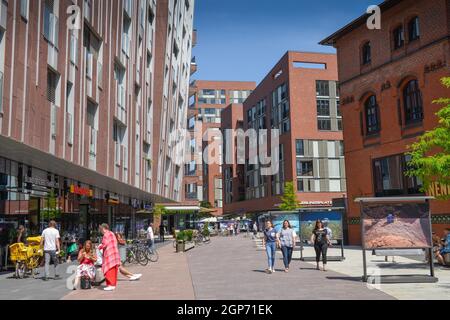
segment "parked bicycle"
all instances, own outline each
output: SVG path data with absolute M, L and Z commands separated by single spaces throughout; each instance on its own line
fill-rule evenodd
M 139 264 L 143 266 L 145 266 L 148 264 L 149 260 L 147 257 L 147 253 L 146 252 L 148 247 L 144 244 L 142 243 L 138 240 L 134 240 L 127 248 L 126 258 L 125 262 L 129 264 Z

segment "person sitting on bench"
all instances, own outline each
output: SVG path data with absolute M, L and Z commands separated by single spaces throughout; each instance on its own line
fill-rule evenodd
M 440 250 L 436 252 L 436 258 L 441 265 L 446 265 L 445 259 L 445 255 L 450 254 L 450 228 L 446 228 L 444 232 L 444 239 L 442 240 L 443 244 L 443 246 Z
M 85 243 L 83 249 L 79 250 L 78 259 L 79 265 L 77 268 L 76 276 L 74 280 L 74 285 L 73 289 L 75 290 L 79 287 L 80 281 L 82 277 L 88 278 L 90 281 L 94 281 L 95 277 L 95 268 L 94 264 L 97 260 L 97 256 L 94 252 L 92 242 L 88 240 Z

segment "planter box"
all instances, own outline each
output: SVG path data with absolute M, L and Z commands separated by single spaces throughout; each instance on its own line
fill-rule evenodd
M 195 243 L 193 242 L 177 242 L 176 251 L 177 253 L 181 252 L 185 252 L 190 250 L 194 248 L 195 247 Z

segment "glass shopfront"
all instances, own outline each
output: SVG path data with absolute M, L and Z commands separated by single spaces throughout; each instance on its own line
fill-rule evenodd
M 95 241 L 98 236 L 98 226 L 103 223 L 109 223 L 114 231 L 123 233 L 125 237 L 132 238 L 136 236 L 138 227 L 143 228 L 143 222 L 148 223 L 151 218 L 151 213 L 139 214 L 139 226 L 136 221 L 136 212 L 144 207 L 144 203 L 124 196 L 114 194 L 96 187 L 84 184 L 76 180 L 63 177 L 0 157 L 0 248 L 15 242 L 16 230 L 19 225 L 25 225 L 28 235 L 39 235 L 48 224 L 49 220 L 55 220 L 63 238 L 65 234 L 75 235 L 81 241 L 91 238 Z

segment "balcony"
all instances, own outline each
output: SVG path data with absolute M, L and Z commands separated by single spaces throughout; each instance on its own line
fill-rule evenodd
M 197 72 L 197 66 L 196 59 L 194 56 L 191 61 L 190 68 L 190 74 L 191 76 Z

